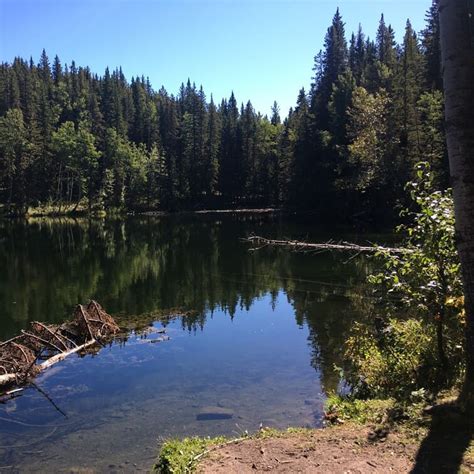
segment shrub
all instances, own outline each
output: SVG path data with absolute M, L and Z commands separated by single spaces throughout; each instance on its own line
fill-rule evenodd
M 435 391 L 450 385 L 460 378 L 463 367 L 463 328 L 464 320 L 461 277 L 455 242 L 454 213 L 451 191 L 433 191 L 433 175 L 427 162 L 417 165 L 417 180 L 407 185 L 416 211 L 404 210 L 401 215 L 411 223 L 398 226 L 398 233 L 402 235 L 403 253 L 381 252 L 376 255 L 382 263 L 382 270 L 370 276 L 369 280 L 379 303 L 378 315 L 371 324 L 356 324 L 346 344 L 346 367 L 345 376 L 355 391 L 367 396 L 394 396 L 401 398 L 409 396 L 411 392 L 424 388 Z
M 347 380 L 358 396 L 407 398 L 414 391 L 422 387 L 433 387 L 436 383 L 437 372 L 433 329 L 423 324 L 421 320 L 411 319 L 403 320 L 390 319 L 383 329 L 379 330 L 363 324 L 356 324 L 350 337 L 346 342 L 345 359 L 351 361 L 351 369 L 345 373 Z

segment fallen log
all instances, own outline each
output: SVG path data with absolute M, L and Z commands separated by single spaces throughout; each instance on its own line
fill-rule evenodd
M 0 344 L 0 367 L 4 372 L 0 377 L 0 387 L 11 385 L 19 385 L 69 356 L 89 348 L 105 340 L 118 333 L 120 329 L 112 317 L 106 313 L 97 302 L 92 301 L 86 306 L 78 305 L 71 320 L 59 326 L 48 325 L 38 322 L 31 323 L 30 331 L 22 330 L 22 334 Z M 47 350 L 47 358 L 45 361 L 43 353 Z M 44 362 L 39 362 L 42 358 Z
M 66 352 L 62 352 L 46 360 L 46 361 L 39 365 L 39 370 L 40 372 L 47 369 L 53 365 L 63 360 L 69 356 L 75 353 L 85 350 L 93 345 L 98 344 L 98 341 L 94 339 L 89 341 L 81 346 L 78 346 Z
M 342 251 L 349 251 L 361 253 L 374 253 L 383 252 L 403 254 L 406 253 L 412 253 L 413 249 L 386 247 L 377 245 L 365 246 L 343 241 L 337 242 L 330 241 L 322 243 L 312 243 L 295 240 L 281 240 L 269 239 L 259 236 L 250 236 L 241 240 L 257 246 L 250 249 L 252 251 L 258 250 L 267 246 L 276 246 L 288 248 L 297 251 L 327 251 L 331 250 Z

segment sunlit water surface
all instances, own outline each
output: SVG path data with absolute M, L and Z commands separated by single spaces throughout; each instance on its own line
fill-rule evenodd
M 200 217 L 135 218 L 124 221 L 70 221 L 2 222 L 0 230 L 0 341 L 17 333 L 32 320 L 56 322 L 67 318 L 76 303 L 95 298 L 111 313 L 122 319 L 132 316 L 162 327 L 153 314 L 173 307 L 194 312 L 165 324 L 170 340 L 155 344 L 133 333 L 125 343 L 113 343 L 94 356 L 71 357 L 38 377 L 35 387 L 28 388 L 16 398 L 0 404 L 0 467 L 3 472 L 76 472 L 87 468 L 94 472 L 129 472 L 150 469 L 163 438 L 190 435 L 239 435 L 257 430 L 260 425 L 282 428 L 290 426 L 321 427 L 325 394 L 340 384 L 334 366 L 340 363 L 342 344 L 353 321 L 363 317 L 363 304 L 358 296 L 368 268 L 364 259 L 332 254 L 299 254 L 267 248 L 252 252 L 240 238 L 253 233 L 273 237 L 328 239 L 327 235 L 311 223 L 280 217 Z M 225 408 L 231 419 L 197 419 L 203 407 Z M 369 236 L 351 236 L 362 241 Z

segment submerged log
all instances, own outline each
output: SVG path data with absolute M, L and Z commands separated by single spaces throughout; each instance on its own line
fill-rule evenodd
M 226 408 L 215 406 L 211 406 L 209 407 L 204 407 L 200 410 L 196 416 L 196 420 L 201 421 L 206 421 L 227 419 L 231 419 L 234 414 L 232 410 Z
M 276 246 L 285 247 L 297 251 L 323 251 L 327 250 L 346 251 L 350 251 L 360 253 L 374 253 L 383 252 L 403 254 L 406 253 L 413 253 L 413 250 L 405 248 L 398 248 L 379 246 L 380 245 L 365 246 L 343 241 L 337 242 L 330 241 L 323 243 L 311 243 L 294 240 L 281 240 L 269 239 L 258 236 L 251 236 L 243 239 L 243 241 L 256 245 L 250 250 L 258 250 L 267 246 Z
M 38 322 L 31 323 L 30 331 L 22 331 L 22 334 L 0 344 L 0 387 L 10 385 L 23 383 L 58 362 L 75 353 L 85 350 L 118 333 L 120 329 L 112 317 L 104 311 L 102 307 L 95 301 L 91 301 L 86 307 L 78 305 L 74 313 L 73 319 L 59 326 L 49 325 Z M 45 357 L 44 352 L 47 352 L 47 359 L 40 364 L 39 360 Z

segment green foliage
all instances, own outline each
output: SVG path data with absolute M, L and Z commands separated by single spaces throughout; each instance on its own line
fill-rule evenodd
M 438 90 L 428 92 L 424 92 L 420 97 L 417 104 L 417 108 L 420 116 L 420 145 L 423 150 L 424 158 L 430 163 L 433 174 L 433 182 L 437 189 L 445 189 L 449 180 L 448 163 L 446 145 L 446 141 L 444 131 L 444 100 L 442 92 Z
M 394 409 L 397 402 L 393 399 L 375 399 L 363 400 L 350 397 L 344 397 L 333 394 L 328 397 L 325 403 L 325 409 L 326 413 L 335 415 L 339 420 L 355 422 L 361 424 L 375 423 L 376 424 L 382 423 L 388 411 Z
M 192 472 L 196 461 L 195 457 L 206 451 L 210 446 L 217 445 L 226 441 L 225 437 L 209 438 L 192 437 L 181 440 L 177 439 L 169 440 L 164 443 L 161 449 L 158 461 L 154 467 L 153 472 L 168 474 L 178 473 L 181 474 Z
M 73 122 L 68 121 L 62 124 L 57 131 L 53 132 L 51 142 L 56 178 L 56 194 L 55 198 L 59 201 L 70 202 L 75 201 L 79 202 L 86 193 L 91 205 L 95 181 L 95 172 L 98 167 L 98 161 L 100 154 L 95 147 L 95 138 L 89 131 L 84 123 L 80 123 L 77 130 Z
M 432 328 L 415 319 L 401 321 L 394 319 L 389 319 L 381 332 L 361 324 L 355 323 L 351 336 L 346 342 L 345 358 L 351 363 L 351 370 L 345 373 L 347 380 L 358 396 L 407 398 L 414 391 L 421 387 L 432 387 L 436 374 L 432 374 L 432 368 L 436 366 L 435 345 L 435 340 Z
M 0 203 L 23 212 L 27 208 L 52 203 L 57 212 L 62 212 L 73 203 L 89 202 L 89 212 L 193 209 L 207 207 L 254 207 L 283 205 L 314 210 L 327 219 L 375 221 L 381 225 L 391 225 L 396 217 L 393 210 L 396 203 L 409 200 L 403 186 L 412 176 L 413 165 L 423 157 L 432 163 L 440 189 L 447 184 L 448 169 L 445 150 L 442 114 L 443 100 L 440 89 L 437 9 L 433 6 L 427 15 L 427 25 L 420 42 L 409 21 L 402 45 L 396 45 L 394 32 L 382 15 L 375 41 L 368 39 L 361 27 L 352 37 L 348 49 L 343 18 L 338 9 L 326 34 L 323 50 L 315 58 L 315 77 L 308 94 L 301 88 L 294 110 L 281 112 L 274 102 L 270 118 L 255 111 L 250 101 L 240 108 L 234 94 L 216 106 L 212 98 L 208 103 L 204 90 L 188 80 L 175 96 L 162 88 L 156 92 L 144 77 L 134 77 L 128 82 L 121 68 L 106 70 L 101 77 L 74 63 L 63 65 L 57 56 L 51 64 L 44 50 L 37 65 L 19 58 L 0 66 L 0 187 Z M 23 115 L 9 136 L 6 127 L 18 111 Z
M 153 472 L 166 474 L 177 473 L 183 474 L 193 472 L 200 458 L 207 450 L 224 443 L 234 441 L 224 437 L 207 438 L 197 437 L 181 439 L 172 439 L 165 442 L 162 447 L 157 462 L 153 468 Z M 245 437 L 249 439 L 265 439 L 276 438 L 289 435 L 296 434 L 300 435 L 311 434 L 312 430 L 304 428 L 290 428 L 286 430 L 280 430 L 269 428 L 263 428 L 249 437 L 245 432 Z
M 400 254 L 387 253 L 380 256 L 384 259 L 384 271 L 369 278 L 370 282 L 377 285 L 384 294 L 390 295 L 388 311 L 399 309 L 401 304 L 411 314 L 415 313 L 426 318 L 446 317 L 450 318 L 455 316 L 447 303 L 452 299 L 462 298 L 462 292 L 459 263 L 455 243 L 454 211 L 451 191 L 433 191 L 433 174 L 428 163 L 419 163 L 416 173 L 417 180 L 406 185 L 416 210 L 402 212 L 402 216 L 409 220 L 410 224 L 399 225 L 398 231 L 404 238 L 403 246 L 407 251 Z
M 22 113 L 20 109 L 15 108 L 8 110 L 5 116 L 0 119 L 0 187 L 3 180 L 6 190 L 6 203 L 9 205 L 16 202 L 22 208 L 25 203 L 25 198 L 27 194 L 26 171 L 30 162 L 30 155 L 32 148 L 27 136 Z
M 454 213 L 450 191 L 433 191 L 433 174 L 427 163 L 419 163 L 416 172 L 417 180 L 407 185 L 415 207 L 414 211 L 404 211 L 403 215 L 410 223 L 399 226 L 398 231 L 404 236 L 403 245 L 404 251 L 400 253 L 384 252 L 377 255 L 383 261 L 383 270 L 369 277 L 369 281 L 374 287 L 374 291 L 384 306 L 384 316 L 376 319 L 374 326 L 355 325 L 353 333 L 346 345 L 346 356 L 350 367 L 346 376 L 353 388 L 361 394 L 373 396 L 393 396 L 405 399 L 410 393 L 419 389 L 437 390 L 456 381 L 463 369 L 462 329 L 464 318 L 462 307 L 462 290 L 459 265 L 455 244 Z
M 349 160 L 355 168 L 350 186 L 365 193 L 370 188 L 383 186 L 385 180 L 384 178 L 388 171 L 384 162 L 388 145 L 387 140 L 388 131 L 387 112 L 389 101 L 386 92 L 382 89 L 375 94 L 370 94 L 362 87 L 358 87 L 354 92 L 351 106 L 348 112 L 349 118 L 349 136 L 351 140 L 349 147 Z

